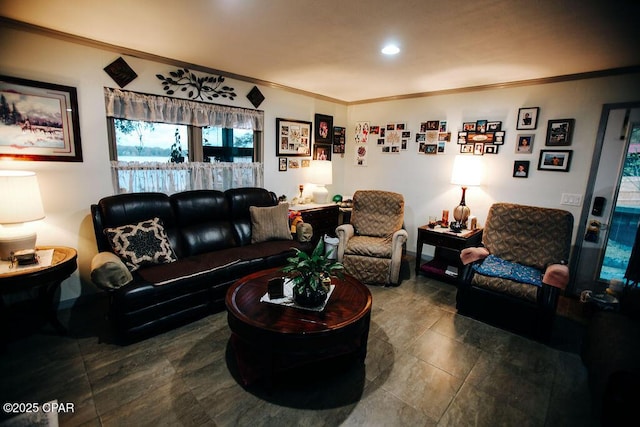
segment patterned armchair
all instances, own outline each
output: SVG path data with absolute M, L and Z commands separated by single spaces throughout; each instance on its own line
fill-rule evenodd
M 573 214 L 563 210 L 528 206 L 506 203 L 495 203 L 490 209 L 484 231 L 482 248 L 466 248 L 461 253 L 461 260 L 465 266 L 457 292 L 457 312 L 545 341 L 549 339 L 559 296 L 564 290 L 569 280 L 568 262 L 570 253 L 573 224 Z
M 404 200 L 401 194 L 383 191 L 361 191 L 355 193 L 353 199 L 353 207 L 350 224 L 344 224 L 337 227 L 336 232 L 339 239 L 337 259 L 344 264 L 345 272 L 365 283 L 385 284 L 398 284 L 403 251 L 407 238 L 407 231 L 403 229 L 404 215 Z

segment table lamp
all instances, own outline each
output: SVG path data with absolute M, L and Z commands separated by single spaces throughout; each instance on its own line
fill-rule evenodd
M 325 186 L 332 184 L 332 162 L 327 160 L 312 160 L 310 165 L 311 171 L 311 183 L 315 184 L 315 188 L 313 191 L 313 201 L 320 204 L 328 202 L 328 191 Z
M 452 184 L 460 185 L 462 189 L 462 196 L 459 205 L 454 208 L 453 215 L 456 223 L 454 227 L 461 228 L 466 228 L 466 223 L 470 213 L 470 208 L 466 205 L 465 196 L 468 186 L 475 186 L 480 185 L 482 176 L 482 165 L 480 157 L 471 155 L 459 155 L 455 157 L 451 181 Z
M 23 223 L 39 220 L 45 217 L 37 178 L 35 172 L 1 170 L 0 175 L 0 259 L 6 260 L 10 258 L 12 252 L 28 249 L 35 249 L 36 239 L 36 231 Z

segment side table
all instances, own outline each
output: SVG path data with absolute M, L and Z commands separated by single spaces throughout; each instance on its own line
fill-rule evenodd
M 46 250 L 53 249 L 53 253 L 51 265 L 45 266 L 35 266 L 31 268 L 20 268 L 13 271 L 0 273 L 0 291 L 1 295 L 20 292 L 31 289 L 37 288 L 39 304 L 41 308 L 46 314 L 49 321 L 59 333 L 66 334 L 66 329 L 58 320 L 56 307 L 52 304 L 54 297 L 62 282 L 70 276 L 77 269 L 77 252 L 73 248 L 58 246 L 37 247 L 37 250 Z M 7 315 L 4 300 L 0 300 L 0 308 L 3 317 Z M 3 318 L 3 323 L 8 324 Z
M 416 275 L 421 273 L 427 275 L 446 281 L 452 281 L 456 279 L 458 273 L 462 266 L 459 256 L 461 251 L 466 247 L 479 246 L 482 240 L 482 234 L 483 230 L 480 228 L 473 230 L 464 230 L 459 233 L 455 233 L 446 228 L 438 226 L 434 228 L 424 225 L 417 228 L 416 266 L 415 267 Z M 421 258 L 424 243 L 435 247 L 435 251 L 434 258 L 421 266 Z

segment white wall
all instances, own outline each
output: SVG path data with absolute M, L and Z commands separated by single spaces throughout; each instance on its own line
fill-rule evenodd
M 489 172 L 482 187 L 468 189 L 467 204 L 483 224 L 489 206 L 495 201 L 507 201 L 560 208 L 561 193 L 584 193 L 602 105 L 608 103 L 640 100 L 640 75 L 625 76 L 493 90 L 346 106 L 270 87 L 259 87 L 267 99 L 258 107 L 265 111 L 265 187 L 281 195 L 296 196 L 298 184 L 307 182 L 306 169 L 278 172 L 278 162 L 275 156 L 275 117 L 313 121 L 315 113 L 333 115 L 335 126 L 347 126 L 347 153 L 343 156 L 334 155 L 334 184 L 328 187 L 330 194 L 351 194 L 358 189 L 384 189 L 403 193 L 406 203 L 405 223 L 409 234 L 408 251 L 415 251 L 416 228 L 425 223 L 428 215 L 439 215 L 443 208 L 451 210 L 460 200 L 460 189 L 449 182 L 454 156 L 459 152 L 454 137 L 443 154 L 428 156 L 417 153 L 417 143 L 411 142 L 408 150 L 397 155 L 383 154 L 374 145 L 369 148 L 368 167 L 354 167 L 353 129 L 357 121 L 368 121 L 375 126 L 404 121 L 414 136 L 421 121 L 446 119 L 454 136 L 464 121 L 483 119 L 502 121 L 507 138 L 499 154 L 482 156 Z M 120 55 L 111 52 L 10 28 L 1 28 L 0 33 L 0 74 L 76 87 L 78 92 L 83 163 L 45 162 L 6 162 L 1 168 L 34 170 L 38 173 L 47 218 L 38 224 L 39 244 L 66 245 L 79 249 L 79 271 L 63 284 L 62 300 L 69 300 L 96 290 L 89 280 L 89 263 L 96 250 L 89 210 L 89 205 L 112 193 L 107 142 L 103 87 L 118 87 L 102 69 Z M 574 152 L 570 173 L 536 171 L 538 152 L 543 148 L 547 119 L 576 118 L 576 127 L 571 148 Z M 177 67 L 126 56 L 127 61 L 140 76 L 125 88 L 137 92 L 164 94 L 155 74 L 167 72 Z M 518 107 L 541 107 L 532 155 L 515 155 L 516 121 Z M 254 85 L 250 83 L 228 80 L 240 96 L 229 105 L 252 108 L 245 96 Z M 532 167 L 528 179 L 512 179 L 512 166 L 515 159 L 530 159 Z M 578 220 L 580 212 L 578 208 L 568 208 Z
M 102 69 L 121 55 L 109 51 L 98 49 L 11 28 L 0 28 L 0 44 L 2 51 L 0 58 L 0 74 L 33 80 L 76 87 L 78 95 L 79 113 L 83 158 L 82 163 L 6 161 L 0 164 L 0 168 L 33 170 L 37 172 L 47 217 L 36 224 L 39 245 L 65 245 L 78 249 L 79 270 L 63 283 L 61 300 L 70 300 L 96 291 L 89 278 L 90 260 L 96 252 L 95 239 L 88 207 L 104 196 L 113 194 L 109 164 L 106 121 L 103 87 L 119 87 Z M 307 182 L 308 168 L 278 172 L 278 162 L 275 156 L 275 117 L 313 121 L 315 113 L 332 115 L 336 126 L 346 126 L 346 106 L 274 88 L 259 86 L 266 99 L 259 108 L 265 112 L 264 148 L 265 186 L 279 195 L 284 194 L 291 198 L 298 193 L 298 184 Z M 155 74 L 166 74 L 177 67 L 126 56 L 126 61 L 140 76 L 127 86 L 126 90 L 163 95 L 162 87 Z M 235 101 L 219 102 L 245 108 L 254 108 L 245 97 L 255 84 L 228 79 L 227 83 L 236 90 L 238 96 Z
M 358 189 L 383 189 L 403 193 L 406 205 L 405 222 L 409 234 L 408 251 L 415 251 L 417 227 L 426 223 L 430 215 L 440 215 L 443 209 L 452 210 L 460 202 L 461 188 L 450 183 L 454 157 L 460 153 L 455 138 L 463 123 L 484 119 L 501 121 L 506 138 L 497 155 L 484 155 L 485 178 L 481 187 L 469 187 L 465 201 L 483 225 L 488 209 L 493 202 L 502 201 L 565 209 L 573 213 L 575 219 L 574 242 L 582 207 L 560 205 L 561 193 L 585 194 L 589 171 L 603 104 L 640 100 L 640 74 L 631 75 L 445 95 L 350 106 L 348 113 L 348 146 L 345 162 L 344 193 L 352 193 Z M 353 131 L 358 121 L 369 121 L 371 125 L 385 125 L 389 123 L 406 123 L 413 136 L 409 149 L 398 154 L 383 154 L 375 144 L 375 137 L 369 143 L 368 167 L 354 166 Z M 429 120 L 446 120 L 453 139 L 447 145 L 444 154 L 430 155 L 418 154 L 414 136 L 421 122 Z M 575 118 L 575 130 L 570 147 L 544 147 L 548 119 Z M 540 149 L 573 149 L 573 155 L 569 173 L 537 170 Z M 523 107 L 540 107 L 537 129 L 533 131 L 516 131 L 518 109 Z M 534 133 L 533 154 L 515 154 L 516 138 L 519 133 Z M 512 177 L 513 160 L 530 160 L 529 177 L 525 179 Z

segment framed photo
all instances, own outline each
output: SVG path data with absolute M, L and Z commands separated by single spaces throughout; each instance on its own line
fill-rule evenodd
M 276 156 L 311 156 L 311 122 L 288 119 L 276 118 Z
M 468 133 L 465 131 L 459 131 L 458 134 L 458 144 L 466 144 L 467 142 L 467 137 Z
M 463 125 L 463 131 L 471 132 L 475 132 L 476 130 L 476 122 L 464 122 Z
M 541 150 L 538 165 L 538 170 L 542 170 L 566 172 L 569 171 L 572 153 L 572 150 Z
M 425 144 L 425 154 L 432 155 L 438 154 L 437 153 L 437 144 Z
M 492 144 L 485 144 L 484 149 L 484 154 L 497 154 L 498 152 L 498 148 L 499 146 Z
M 525 107 L 519 109 L 517 125 L 516 130 L 527 130 L 536 129 L 539 112 L 539 107 Z
M 333 150 L 332 148 L 333 153 L 341 153 L 339 154 L 345 153 L 346 133 L 346 128 L 342 127 L 334 127 L 333 130 Z
M 329 144 L 314 144 L 314 148 L 313 159 L 316 160 L 331 160 L 332 146 Z
M 525 154 L 531 154 L 533 145 L 534 138 L 535 134 L 519 134 L 517 138 L 517 143 L 515 151 L 516 153 Z
M 315 114 L 315 143 L 332 143 L 333 134 L 331 133 L 333 128 L 333 117 L 331 116 L 320 114 Z
M 487 125 L 488 121 L 486 120 L 478 120 L 476 123 L 476 132 L 479 133 L 483 134 L 486 133 L 487 129 Z
M 549 120 L 547 128 L 546 141 L 545 145 L 550 146 L 566 146 L 571 145 L 571 141 L 575 119 L 562 119 L 558 120 Z
M 497 131 L 495 132 L 494 133 L 493 144 L 498 145 L 504 145 L 505 131 Z
M 285 157 L 281 157 L 280 159 L 279 157 L 279 171 L 287 171 L 288 161 L 289 160 Z
M 474 144 L 463 144 L 461 145 L 460 146 L 460 153 L 468 153 L 470 154 L 474 152 Z
M 513 173 L 513 177 L 518 178 L 527 178 L 529 173 L 529 169 L 530 163 L 529 161 L 525 161 L 517 160 L 515 161 L 514 162 Z
M 502 122 L 500 121 L 489 121 L 488 123 L 487 121 L 486 131 L 489 132 L 493 132 L 500 131 L 501 129 Z
M 484 153 L 484 143 L 475 143 L 474 145 L 473 154 L 476 155 L 483 155 Z
M 11 107 L 11 113 L 0 121 L 0 158 L 4 157 L 19 160 L 58 161 L 69 161 L 82 162 L 82 157 L 76 88 L 72 87 L 5 76 L 0 76 L 0 95 L 7 106 Z

